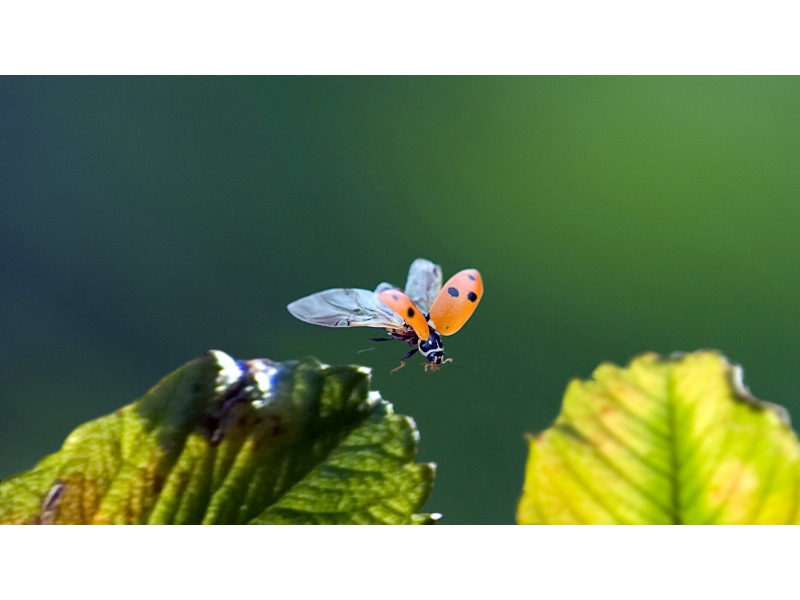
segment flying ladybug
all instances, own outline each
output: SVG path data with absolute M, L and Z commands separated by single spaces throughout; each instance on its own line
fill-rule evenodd
M 448 336 L 457 332 L 471 316 L 480 301 L 483 291 L 481 275 L 476 269 L 466 269 L 455 274 L 442 286 L 442 267 L 420 257 L 411 264 L 404 292 L 387 282 L 380 283 L 374 291 L 354 288 L 339 288 L 326 290 L 304 297 L 289 304 L 287 308 L 293 316 L 308 323 L 330 327 L 374 327 L 386 329 L 391 338 L 371 338 L 371 341 L 383 341 L 400 340 L 408 343 L 413 349 L 403 356 L 401 363 L 393 372 L 403 367 L 406 361 L 419 350 L 429 362 L 424 367 L 439 370 L 439 365 L 453 360 L 445 358 L 441 336 Z

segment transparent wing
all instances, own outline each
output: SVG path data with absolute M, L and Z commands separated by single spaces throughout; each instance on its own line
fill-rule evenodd
M 409 271 L 405 290 L 405 294 L 412 299 L 415 304 L 425 313 L 429 313 L 433 302 L 442 287 L 442 274 L 441 267 L 428 260 L 421 258 L 417 258 L 411 265 Z
M 404 321 L 381 302 L 373 291 L 351 288 L 331 289 L 313 294 L 290 303 L 287 308 L 292 315 L 301 320 L 313 324 L 330 327 L 378 327 L 390 329 L 401 329 L 405 327 Z
M 376 288 L 374 292 L 376 296 L 377 295 L 381 293 L 381 292 L 390 289 L 397 289 L 396 286 L 386 282 L 381 282 Z

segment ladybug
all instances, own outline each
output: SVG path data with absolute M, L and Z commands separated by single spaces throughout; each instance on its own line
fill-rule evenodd
M 405 361 L 419 351 L 428 359 L 424 369 L 438 370 L 439 366 L 453 359 L 446 359 L 441 337 L 455 334 L 472 315 L 482 296 L 483 285 L 480 273 L 475 268 L 459 271 L 442 286 L 442 268 L 428 260 L 419 257 L 411 264 L 404 292 L 389 283 L 380 283 L 374 291 L 355 288 L 339 288 L 326 290 L 298 299 L 287 306 L 288 311 L 297 318 L 308 323 L 330 327 L 376 327 L 386 329 L 391 338 L 371 338 L 371 342 L 398 340 L 406 342 L 414 348 L 401 358 L 401 364 L 393 372 L 405 366 Z

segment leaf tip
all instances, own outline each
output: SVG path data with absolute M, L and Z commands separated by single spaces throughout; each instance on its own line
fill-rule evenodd
M 790 415 L 786 408 L 780 405 L 758 399 L 744 382 L 744 370 L 741 365 L 730 359 L 720 350 L 711 348 L 702 348 L 693 352 L 677 351 L 667 354 L 646 354 L 638 356 L 634 361 L 650 355 L 654 356 L 659 363 L 678 363 L 693 359 L 709 358 L 720 362 L 725 372 L 733 398 L 750 406 L 755 409 L 771 411 L 786 427 L 791 427 L 791 420 Z
M 367 398 L 367 402 L 369 407 L 374 407 L 384 400 L 383 399 L 379 391 L 375 390 L 372 390 L 368 392 Z
M 773 411 L 781 422 L 787 427 L 791 427 L 791 418 L 787 409 L 780 405 L 758 399 L 752 393 L 744 381 L 744 370 L 741 365 L 733 362 L 720 353 L 719 356 L 727 365 L 730 385 L 735 398 L 756 408 Z
M 240 379 L 243 372 L 241 365 L 229 355 L 224 352 L 217 350 L 210 350 L 205 354 L 211 357 L 215 361 L 219 368 L 216 379 L 215 392 L 220 393 L 224 392 Z

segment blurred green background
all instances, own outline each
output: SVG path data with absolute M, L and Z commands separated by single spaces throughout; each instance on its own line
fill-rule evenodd
M 718 348 L 743 366 L 753 394 L 800 414 L 800 352 L 796 341 L 800 323 L 800 79 L 695 77 L 243 78 L 4 78 L 0 79 L 0 478 L 31 467 L 43 455 L 55 451 L 72 428 L 138 398 L 164 375 L 212 347 L 242 358 L 288 359 L 311 355 L 331 364 L 358 363 L 374 367 L 373 386 L 401 412 L 415 417 L 421 432 L 420 460 L 438 462 L 437 484 L 425 509 L 444 513 L 443 523 L 511 523 L 522 485 L 526 447 L 522 434 L 547 428 L 557 414 L 567 381 L 586 377 L 605 359 L 624 365 L 636 353 Z M 369 287 L 385 280 L 403 286 L 410 261 L 421 255 L 441 264 L 446 278 L 464 267 L 479 268 L 486 284 L 483 300 L 469 323 L 445 344 L 452 362 L 437 373 L 424 373 L 416 356 L 404 370 L 390 376 L 407 346 L 368 342 L 379 330 L 335 330 L 308 325 L 292 318 L 284 306 L 300 296 L 331 287 Z

